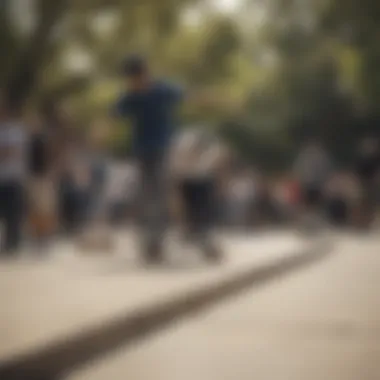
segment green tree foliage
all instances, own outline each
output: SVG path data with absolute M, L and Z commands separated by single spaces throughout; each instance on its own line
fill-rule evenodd
M 202 32 L 204 43 L 199 53 L 199 61 L 194 62 L 195 67 L 193 80 L 197 83 L 206 84 L 211 84 L 231 76 L 231 58 L 235 56 L 238 52 L 240 47 L 240 37 L 235 22 L 227 18 L 217 18 L 208 22 Z
M 272 8 L 264 35 L 265 45 L 272 48 L 277 58 L 276 68 L 263 85 L 255 87 L 248 101 L 247 112 L 247 128 L 252 129 L 256 141 L 264 142 L 262 136 L 273 135 L 268 141 L 283 140 L 290 156 L 306 136 L 316 136 L 322 138 L 340 162 L 349 162 L 359 138 L 369 131 L 379 134 L 378 106 L 380 99 L 378 48 L 379 26 L 377 22 L 380 3 L 369 0 L 365 2 L 350 0 L 342 7 L 342 3 L 337 0 L 331 0 L 324 3 L 305 0 L 303 9 L 297 1 L 280 1 Z M 283 150 L 285 145 L 267 144 L 275 155 Z M 241 150 L 246 152 L 248 157 L 251 153 L 241 137 Z M 262 162 L 267 163 L 268 159 L 262 154 Z M 306 24 L 307 15 L 312 16 Z
M 206 0 L 33 0 L 36 14 L 35 27 L 27 33 L 21 33 L 9 13 L 10 0 L 2 0 L 0 10 L 0 44 L 5 54 L 0 63 L 0 78 L 2 87 L 6 87 L 21 102 L 31 98 L 68 98 L 74 107 L 78 118 L 86 124 L 104 115 L 122 85 L 118 73 L 120 61 L 127 52 L 141 52 L 149 57 L 156 71 L 168 75 L 190 87 L 209 87 L 239 105 L 234 112 L 222 106 L 209 109 L 185 108 L 182 117 L 183 122 L 206 122 L 220 127 L 219 131 L 245 158 L 269 168 L 278 169 L 288 164 L 305 136 L 320 136 L 342 162 L 348 162 L 358 138 L 368 131 L 378 132 L 380 120 L 380 44 L 380 1 L 371 0 L 338 0 L 283 0 L 263 2 L 251 1 L 250 12 L 260 11 L 265 16 L 261 24 L 255 27 L 245 8 L 239 13 L 227 15 L 210 11 L 207 17 L 200 17 L 195 27 L 182 22 L 183 12 L 200 4 L 207 4 Z M 129 139 L 125 124 L 115 126 L 113 145 L 122 152 Z M 78 70 L 67 64 L 69 54 L 86 56 L 88 66 Z
M 362 58 L 362 64 L 360 68 L 360 73 L 361 85 L 369 107 L 376 110 L 380 101 L 380 48 L 379 44 L 380 28 L 379 20 L 380 18 L 380 2 L 372 0 L 346 0 L 343 7 L 339 1 L 335 0 L 329 3 L 324 12 L 321 18 L 321 24 L 324 30 L 331 34 L 336 38 L 340 40 L 342 44 L 353 46 L 358 51 Z

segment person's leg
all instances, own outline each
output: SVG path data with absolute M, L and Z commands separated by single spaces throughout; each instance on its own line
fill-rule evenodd
M 314 232 L 315 221 L 316 215 L 315 213 L 316 209 L 317 197 L 317 192 L 315 187 L 306 185 L 303 187 L 302 198 L 302 209 L 300 215 L 299 223 L 302 230 L 307 233 Z
M 43 184 L 40 178 L 34 178 L 36 177 L 30 179 L 28 189 L 28 196 L 27 200 L 28 208 L 28 233 L 31 240 L 32 245 L 39 251 L 41 246 L 44 239 L 43 229 L 44 223 L 44 212 L 45 196 L 44 191 Z
M 161 155 L 147 158 L 140 160 L 141 175 L 140 198 L 140 216 L 139 220 L 142 231 L 142 239 L 144 247 L 145 256 L 150 259 L 161 259 L 162 253 L 162 244 L 167 225 L 166 214 L 166 188 L 164 159 Z
M 215 184 L 213 179 L 206 179 L 197 183 L 197 186 L 194 191 L 194 203 L 195 209 L 194 226 L 194 230 L 198 245 L 207 259 L 214 260 L 218 260 L 222 257 L 212 235 L 215 217 Z
M 74 187 L 73 187 L 67 195 L 67 214 L 66 218 L 68 232 L 76 236 L 80 235 L 83 230 L 86 223 L 88 194 L 87 194 L 86 190 Z
M 35 243 L 37 249 L 41 252 L 47 248 L 52 237 L 56 230 L 56 217 L 55 212 L 56 200 L 55 187 L 49 177 L 39 177 L 32 180 L 29 187 L 29 195 L 28 199 L 29 207 L 29 223 L 30 231 L 33 243 Z
M 0 211 L 1 231 L 1 238 L 0 243 L 1 241 L 0 250 L 0 255 L 4 255 L 5 254 L 4 249 L 4 242 L 5 222 L 5 218 L 7 206 L 7 189 L 5 184 L 1 183 L 0 186 Z
M 377 213 L 377 199 L 378 195 L 377 190 L 377 185 L 374 179 L 368 184 L 368 195 L 369 201 L 368 199 L 369 211 L 369 218 L 368 216 L 369 222 L 369 227 L 372 228 L 376 221 Z
M 341 227 L 345 227 L 348 225 L 349 211 L 348 213 L 349 207 L 348 201 L 345 197 L 341 197 L 339 201 L 339 208 L 338 206 L 339 212 L 339 223 Z
M 65 234 L 69 236 L 71 236 L 73 232 L 74 228 L 74 226 L 73 228 L 75 218 L 74 213 L 74 209 L 75 211 L 73 192 L 71 191 L 66 191 L 64 196 L 63 211 L 63 225 Z
M 194 243 L 195 236 L 197 232 L 198 222 L 198 212 L 199 206 L 197 203 L 197 184 L 192 180 L 184 180 L 181 186 L 181 192 L 183 208 L 184 219 L 183 234 L 184 240 L 189 243 Z
M 373 210 L 373 205 L 370 198 L 372 198 L 370 181 L 362 179 L 361 184 L 361 196 L 358 215 L 358 227 L 361 229 L 366 230 L 370 229 Z
M 20 248 L 22 236 L 23 213 L 24 205 L 23 192 L 23 188 L 21 184 L 16 183 L 14 184 L 9 184 L 6 190 L 5 195 L 6 202 L 4 210 L 4 230 L 3 251 L 12 254 Z
M 66 235 L 70 236 L 72 232 L 73 226 L 73 216 L 74 212 L 73 197 L 73 192 L 71 184 L 68 182 L 66 182 L 61 184 L 59 196 L 59 213 L 60 227 L 62 228 L 62 232 Z

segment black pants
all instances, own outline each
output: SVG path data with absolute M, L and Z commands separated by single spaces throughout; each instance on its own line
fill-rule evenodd
M 378 203 L 378 189 L 377 185 L 376 180 L 371 178 L 372 179 L 361 179 L 360 184 L 361 184 L 362 198 L 362 206 L 366 211 L 370 213 L 374 211 L 376 211 Z
M 73 188 L 63 194 L 62 200 L 61 221 L 63 229 L 66 233 L 70 234 L 80 232 L 86 223 L 87 205 L 88 200 L 89 196 L 86 192 L 79 189 Z
M 310 208 L 316 208 L 320 207 L 323 203 L 323 192 L 320 186 L 309 186 L 307 185 L 303 187 L 303 201 L 306 206 Z
M 361 184 L 361 192 L 362 192 L 360 204 L 360 224 L 365 228 L 369 228 L 372 224 L 376 218 L 376 215 L 378 207 L 378 186 L 374 178 L 361 178 L 360 182 Z
M 183 201 L 188 234 L 198 242 L 206 245 L 210 238 L 210 233 L 213 226 L 215 215 L 215 182 L 211 179 L 189 179 L 183 181 L 181 185 L 181 192 Z
M 333 225 L 338 226 L 344 226 L 348 224 L 349 218 L 349 210 L 347 201 L 342 197 L 335 197 L 327 200 L 327 213 L 330 220 Z
M 3 234 L 1 244 L 1 252 L 11 253 L 20 247 L 22 235 L 22 228 L 24 212 L 24 191 L 22 184 L 17 182 L 4 182 L 0 184 L 0 217 L 3 224 Z

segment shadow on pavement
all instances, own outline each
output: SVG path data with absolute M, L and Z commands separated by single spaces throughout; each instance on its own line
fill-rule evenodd
M 253 286 L 263 285 L 289 273 L 306 267 L 323 258 L 330 253 L 332 246 L 329 242 L 320 242 L 296 254 L 260 268 L 248 269 L 206 289 L 191 291 L 178 297 L 173 298 L 119 317 L 76 335 L 41 348 L 34 352 L 30 352 L 5 363 L 0 363 L 0 380 L 55 380 L 91 362 L 111 353 L 120 347 L 124 348 L 182 318 L 187 317 Z

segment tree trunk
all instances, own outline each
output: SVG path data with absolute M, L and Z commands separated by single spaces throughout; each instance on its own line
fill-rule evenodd
M 25 102 L 35 87 L 37 80 L 42 68 L 52 42 L 52 36 L 56 27 L 64 17 L 68 4 L 68 0 L 38 0 L 38 20 L 36 28 L 30 38 L 28 43 L 20 53 L 8 80 L 6 88 L 11 99 L 14 104 L 21 107 Z

